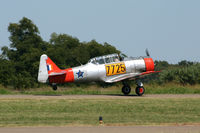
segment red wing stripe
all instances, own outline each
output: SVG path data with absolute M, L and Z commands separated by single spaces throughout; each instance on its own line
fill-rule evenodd
M 154 73 L 158 73 L 162 71 L 146 71 L 148 72 L 144 72 L 139 75 L 145 75 Z

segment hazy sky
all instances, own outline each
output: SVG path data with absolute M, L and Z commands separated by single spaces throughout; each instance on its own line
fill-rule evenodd
M 129 56 L 136 56 L 145 55 L 145 49 L 148 48 L 152 57 L 157 60 L 166 60 L 172 63 L 176 63 L 181 60 L 200 61 L 200 0 L 124 0 L 1 0 L 0 9 L 0 47 L 11 44 L 10 43 L 8 38 L 10 34 L 7 30 L 9 23 L 16 23 L 25 16 L 33 21 L 38 27 L 40 31 L 40 34 L 45 41 L 49 40 L 51 33 L 55 32 L 59 34 L 64 33 L 77 37 L 81 41 L 89 41 L 93 39 L 100 43 L 107 42 L 113 45 L 118 49 Z

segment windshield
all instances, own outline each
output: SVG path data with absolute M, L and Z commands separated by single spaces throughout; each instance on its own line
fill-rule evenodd
M 106 59 L 105 57 L 105 62 L 108 63 L 112 62 L 111 61 L 110 59 L 112 58 L 107 57 Z
M 110 54 L 112 55 L 107 55 L 94 58 L 90 59 L 89 62 L 89 63 L 98 64 L 105 64 L 110 63 L 117 62 L 121 61 L 119 60 L 119 56 L 116 54 Z
M 104 58 L 100 57 L 101 58 L 96 58 L 97 64 L 105 64 Z
M 93 58 L 89 60 L 88 63 L 91 63 L 96 64 L 96 60 L 97 59 Z

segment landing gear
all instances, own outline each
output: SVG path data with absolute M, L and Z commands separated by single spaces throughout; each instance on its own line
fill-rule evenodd
M 145 88 L 143 86 L 142 82 L 138 81 L 137 82 L 137 86 L 135 90 L 135 91 L 138 96 L 142 96 L 144 94 L 145 90 Z
M 137 81 L 137 86 L 135 90 L 135 91 L 138 96 L 142 96 L 144 94 L 145 90 L 144 86 L 143 88 L 143 83 L 141 81 Z M 126 81 L 122 81 L 123 85 L 122 90 L 122 92 L 124 95 L 128 95 L 131 91 L 131 87 L 129 85 Z
M 52 84 L 52 88 L 55 92 L 57 89 L 57 85 L 56 84 Z
M 127 95 L 131 92 L 131 88 L 127 83 L 123 81 L 122 93 L 124 93 L 124 95 Z
M 125 94 L 123 95 L 128 95 L 131 91 L 131 89 L 129 85 L 124 86 L 122 88 L 122 92 Z
M 135 90 L 135 91 L 138 96 L 142 96 L 144 94 L 145 90 L 146 89 L 142 86 L 137 86 Z

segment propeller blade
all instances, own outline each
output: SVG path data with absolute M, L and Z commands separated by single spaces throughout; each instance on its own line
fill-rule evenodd
M 147 56 L 150 57 L 150 55 L 148 49 L 145 50 L 147 51 L 145 51 Z

